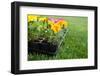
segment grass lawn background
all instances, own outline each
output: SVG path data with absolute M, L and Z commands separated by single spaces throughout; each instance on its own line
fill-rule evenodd
M 63 41 L 61 46 L 58 51 L 58 53 L 54 56 L 50 56 L 42 54 L 32 53 L 31 52 L 28 56 L 28 60 L 46 60 L 61 59 L 78 59 L 87 58 L 88 56 L 88 48 L 87 50 L 88 42 L 87 44 L 88 34 L 87 36 L 88 32 L 87 28 L 88 26 L 88 18 L 86 17 L 79 17 L 73 16 L 70 16 L 66 17 L 61 17 L 63 18 L 69 22 L 68 31 L 66 35 L 64 40 Z

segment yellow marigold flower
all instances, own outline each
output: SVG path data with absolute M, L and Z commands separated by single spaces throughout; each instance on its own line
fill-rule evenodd
M 64 28 L 68 26 L 68 22 L 63 20 L 61 20 L 57 22 L 60 26 L 61 24 L 61 27 L 65 27 Z
M 59 25 L 55 23 L 56 24 L 51 25 L 51 28 L 54 32 L 55 33 L 59 32 L 61 29 L 60 25 Z
M 54 23 L 53 21 L 48 20 L 48 24 L 51 25 L 55 24 Z
M 33 21 L 37 21 L 38 17 L 39 16 L 29 15 L 28 16 L 28 22 Z
M 49 19 L 45 17 L 41 17 L 40 16 L 39 21 L 47 22 L 48 20 Z

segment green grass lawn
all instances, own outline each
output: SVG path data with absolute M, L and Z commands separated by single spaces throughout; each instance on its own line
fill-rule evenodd
M 62 44 L 57 53 L 55 56 L 50 56 L 42 54 L 30 53 L 28 56 L 28 60 L 46 60 L 61 59 L 78 59 L 87 58 L 88 56 L 88 48 L 87 50 L 88 42 L 87 44 L 88 34 L 87 36 L 88 32 L 87 28 L 88 26 L 88 18 L 86 17 L 73 17 L 69 16 L 67 17 L 62 17 L 65 19 L 69 22 L 68 31 L 66 35 L 64 40 L 63 40 Z

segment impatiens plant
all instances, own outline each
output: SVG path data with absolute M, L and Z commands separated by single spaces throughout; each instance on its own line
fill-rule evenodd
M 58 44 L 59 43 L 59 39 L 60 41 L 61 39 L 66 31 L 66 30 L 68 26 L 68 22 L 62 18 L 53 18 L 45 16 L 38 16 L 29 14 L 27 17 L 28 21 L 28 41 L 32 41 L 37 40 L 40 42 L 44 42 L 43 41 L 49 42 L 53 44 Z

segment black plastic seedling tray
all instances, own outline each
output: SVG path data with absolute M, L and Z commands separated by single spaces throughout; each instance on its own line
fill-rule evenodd
M 63 41 L 68 31 L 69 30 L 65 30 L 61 35 L 61 38 L 59 38 L 58 43 L 54 44 L 52 43 L 54 42 L 48 42 L 48 40 L 44 40 L 41 42 L 38 40 L 43 40 L 41 38 L 33 41 L 28 41 L 28 53 L 31 53 L 29 52 L 33 53 L 33 52 L 45 54 L 52 55 L 56 55 L 60 46 L 61 46 L 61 44 Z
M 57 51 L 58 46 L 55 44 L 53 44 L 48 42 L 44 43 L 46 42 L 39 43 L 41 42 L 36 42 L 32 41 L 34 42 L 31 41 L 29 42 L 28 43 L 28 52 L 31 53 L 29 52 L 34 52 L 46 54 L 51 55 L 55 55 Z

